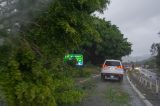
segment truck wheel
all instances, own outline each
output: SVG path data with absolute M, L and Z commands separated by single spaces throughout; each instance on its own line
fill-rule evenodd
M 104 75 L 101 75 L 101 80 L 104 81 L 105 80 Z
M 119 81 L 122 82 L 123 80 L 123 76 L 121 76 L 120 78 L 119 76 Z

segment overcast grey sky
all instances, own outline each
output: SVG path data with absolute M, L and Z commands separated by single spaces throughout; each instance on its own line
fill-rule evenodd
M 160 35 L 156 34 L 160 31 L 160 0 L 111 0 L 111 3 L 106 11 L 103 12 L 105 13 L 99 16 L 107 19 L 105 20 L 110 20 L 112 23 L 113 24 L 117 25 L 124 35 L 124 36 L 128 38 L 128 42 L 129 40 L 133 45 L 132 47 L 133 51 L 131 55 L 134 56 L 140 56 L 150 54 L 150 48 L 153 42 L 160 42 Z

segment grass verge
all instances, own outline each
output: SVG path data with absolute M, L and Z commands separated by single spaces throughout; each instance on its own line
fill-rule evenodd
M 128 104 L 130 99 L 129 96 L 129 94 L 121 89 L 119 88 L 117 88 L 109 87 L 106 92 L 105 96 L 106 98 L 107 104 L 110 104 L 111 106 L 111 104 L 115 106 L 122 106 Z

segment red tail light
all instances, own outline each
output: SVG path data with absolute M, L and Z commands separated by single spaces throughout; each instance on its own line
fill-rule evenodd
M 107 67 L 108 67 L 108 66 L 104 64 L 103 63 L 102 68 Z
M 123 66 L 117 66 L 117 68 L 122 68 L 123 70 Z

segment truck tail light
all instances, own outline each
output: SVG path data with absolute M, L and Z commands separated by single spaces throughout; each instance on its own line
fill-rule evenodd
M 109 67 L 107 65 L 103 64 L 102 67 L 102 68 Z
M 117 66 L 117 68 L 122 68 L 123 70 L 123 66 Z

